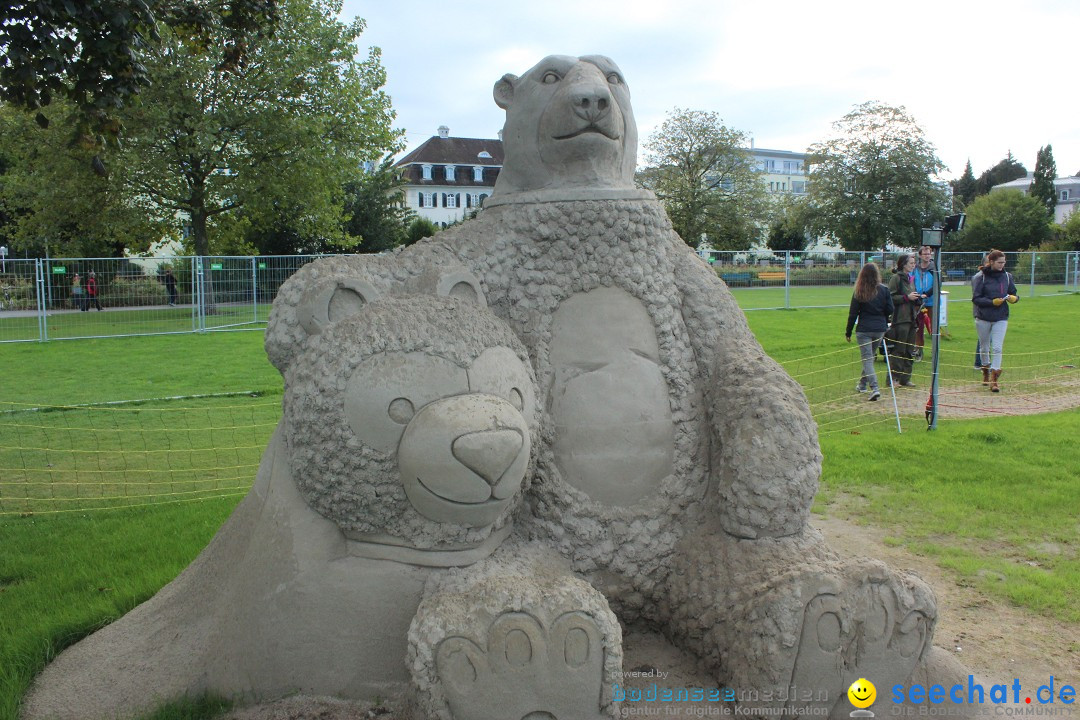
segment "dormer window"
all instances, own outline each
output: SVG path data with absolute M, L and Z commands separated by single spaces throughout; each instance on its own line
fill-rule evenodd
M 484 150 L 480 152 L 479 152 L 477 156 L 478 158 L 483 159 L 492 159 L 491 155 L 488 151 Z
M 447 182 L 455 182 L 455 166 L 451 165 L 445 165 L 445 178 Z
M 474 182 L 483 182 L 483 172 L 484 168 L 481 166 L 473 166 L 473 178 Z
M 1066 202 L 1070 199 L 1070 190 L 1066 189 L 1060 190 L 1060 201 Z
M 433 166 L 429 164 L 424 164 L 426 165 L 422 165 L 422 180 L 432 180 L 432 168 Z

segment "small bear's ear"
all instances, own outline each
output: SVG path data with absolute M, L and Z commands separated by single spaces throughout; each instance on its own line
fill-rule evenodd
M 512 103 L 514 94 L 514 82 L 518 80 L 518 76 L 508 73 L 495 83 L 493 91 L 494 98 L 497 105 L 504 110 L 509 108 Z
M 315 284 L 304 292 L 296 311 L 299 322 L 309 336 L 317 335 L 328 325 L 358 313 L 365 305 L 379 298 L 379 293 L 369 282 L 356 278 L 327 278 Z
M 436 294 L 441 297 L 451 297 L 471 302 L 481 307 L 487 307 L 487 303 L 478 279 L 473 274 L 462 271 L 444 273 L 439 279 L 436 288 Z

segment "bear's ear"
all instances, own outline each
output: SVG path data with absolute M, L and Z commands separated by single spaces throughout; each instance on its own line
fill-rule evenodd
M 473 274 L 463 271 L 447 272 L 440 276 L 436 288 L 436 294 L 441 297 L 451 297 L 471 302 L 481 307 L 487 307 L 487 303 L 478 279 Z
M 356 278 L 328 278 L 314 284 L 304 292 L 296 311 L 299 322 L 309 336 L 317 335 L 328 325 L 357 313 L 366 305 L 379 297 L 379 293 L 369 282 Z
M 508 73 L 495 83 L 493 91 L 494 98 L 497 105 L 504 110 L 509 108 L 512 103 L 514 94 L 514 82 L 518 80 L 518 76 Z

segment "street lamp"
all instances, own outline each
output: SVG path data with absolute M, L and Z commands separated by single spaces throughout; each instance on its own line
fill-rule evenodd
M 922 228 L 922 244 L 934 248 L 934 271 L 937 277 L 934 286 L 934 312 L 932 342 L 932 371 L 931 394 L 926 410 L 926 417 L 928 424 L 928 430 L 934 430 L 937 426 L 939 363 L 941 292 L 940 254 L 943 243 L 950 232 L 957 232 L 963 229 L 966 218 L 965 213 L 958 213 L 947 217 L 943 223 L 935 223 L 933 228 Z

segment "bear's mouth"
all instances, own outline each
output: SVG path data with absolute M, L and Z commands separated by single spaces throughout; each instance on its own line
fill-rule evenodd
M 473 502 L 448 498 L 440 494 L 427 485 L 422 478 L 416 476 L 416 481 L 420 486 L 434 497 L 443 502 L 453 505 L 457 505 L 471 507 L 477 507 L 490 504 L 497 504 L 503 501 L 491 495 L 482 500 Z
M 554 140 L 565 140 L 575 138 L 585 134 L 600 134 L 612 140 L 618 140 L 618 133 L 612 129 L 604 128 L 594 124 L 590 124 L 569 134 L 558 136 L 554 136 Z

